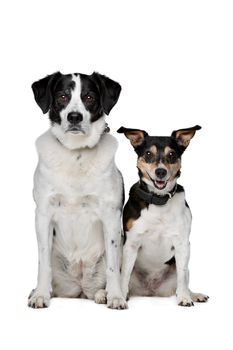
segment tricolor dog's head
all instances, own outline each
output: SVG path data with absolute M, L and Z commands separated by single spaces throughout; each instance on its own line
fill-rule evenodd
M 130 129 L 122 127 L 118 130 L 118 133 L 124 133 L 131 143 L 138 156 L 137 164 L 140 179 L 147 184 L 149 190 L 155 192 L 160 195 L 163 195 L 170 191 L 174 188 L 177 179 L 180 175 L 181 161 L 181 157 L 184 151 L 197 130 L 201 129 L 201 127 L 197 125 L 190 128 L 173 131 L 170 137 L 149 136 L 146 131 L 137 129 Z
M 91 75 L 77 74 L 78 73 L 63 75 L 59 71 L 31 84 L 36 102 L 39 106 L 44 114 L 48 112 L 52 126 L 51 130 L 60 141 L 67 147 L 71 149 L 85 147 L 93 147 L 98 141 L 105 127 L 105 115 L 108 115 L 113 107 L 116 103 L 120 95 L 121 87 L 118 83 L 101 74 L 95 72 Z

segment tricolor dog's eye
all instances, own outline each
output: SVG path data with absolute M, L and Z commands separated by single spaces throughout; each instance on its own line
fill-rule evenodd
M 177 161 L 177 157 L 178 158 L 176 153 L 174 152 L 176 151 L 171 151 L 167 154 L 166 158 L 169 164 L 170 163 L 174 163 Z
M 146 163 L 147 162 L 151 162 L 153 158 L 153 153 L 149 151 L 146 151 L 145 155 L 144 155 Z

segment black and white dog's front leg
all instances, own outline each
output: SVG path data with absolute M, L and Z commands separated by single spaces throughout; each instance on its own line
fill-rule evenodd
M 120 255 L 121 243 L 121 209 L 115 209 L 110 207 L 105 209 L 103 219 L 104 237 L 105 241 L 106 261 L 106 267 L 107 265 L 106 274 L 106 280 L 107 302 L 107 307 L 115 309 L 123 309 L 127 308 L 127 304 L 122 294 L 120 283 L 120 261 L 121 253 Z
M 50 298 L 51 298 L 52 288 L 51 281 L 52 283 L 51 260 L 52 238 L 52 230 L 50 226 L 50 217 L 47 213 L 40 211 L 37 207 L 36 212 L 36 230 L 38 245 L 38 259 L 39 257 L 38 266 L 38 276 L 37 287 L 33 290 L 29 296 L 28 301 L 28 306 L 35 308 L 39 308 L 48 307 Z

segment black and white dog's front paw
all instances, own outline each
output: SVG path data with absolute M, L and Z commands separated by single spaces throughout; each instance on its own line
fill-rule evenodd
M 128 307 L 126 300 L 121 296 L 109 297 L 108 295 L 107 302 L 107 306 L 108 308 L 120 310 L 127 309 Z
M 38 309 L 41 308 L 46 308 L 49 306 L 49 302 L 51 297 L 50 293 L 43 292 L 36 289 L 33 289 L 28 298 L 28 305 L 29 307 Z
M 190 295 L 180 295 L 182 296 L 177 296 L 177 302 L 179 306 L 184 306 L 189 307 L 194 306 L 194 304 Z
M 107 294 L 106 290 L 102 289 L 101 289 L 96 292 L 94 297 L 95 303 L 100 304 L 107 304 Z

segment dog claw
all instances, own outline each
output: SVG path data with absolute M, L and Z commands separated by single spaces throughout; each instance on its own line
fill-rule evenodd
M 127 309 L 128 307 L 128 306 L 124 298 L 112 298 L 108 299 L 108 302 L 107 307 L 113 309 L 120 310 Z
M 189 307 L 194 306 L 194 303 L 192 302 L 182 302 L 184 301 L 181 302 L 177 305 L 182 306 Z
M 194 304 L 191 298 L 187 296 L 188 297 L 182 297 L 178 298 L 178 304 L 179 306 L 188 307 L 194 306 Z
M 28 306 L 34 309 L 45 308 L 47 308 L 49 305 L 50 295 L 45 295 L 47 294 L 39 293 L 35 288 L 30 294 L 28 300 Z
M 194 302 L 204 303 L 208 301 L 209 297 L 210 296 L 204 295 L 206 294 L 196 293 L 191 293 L 191 297 Z

